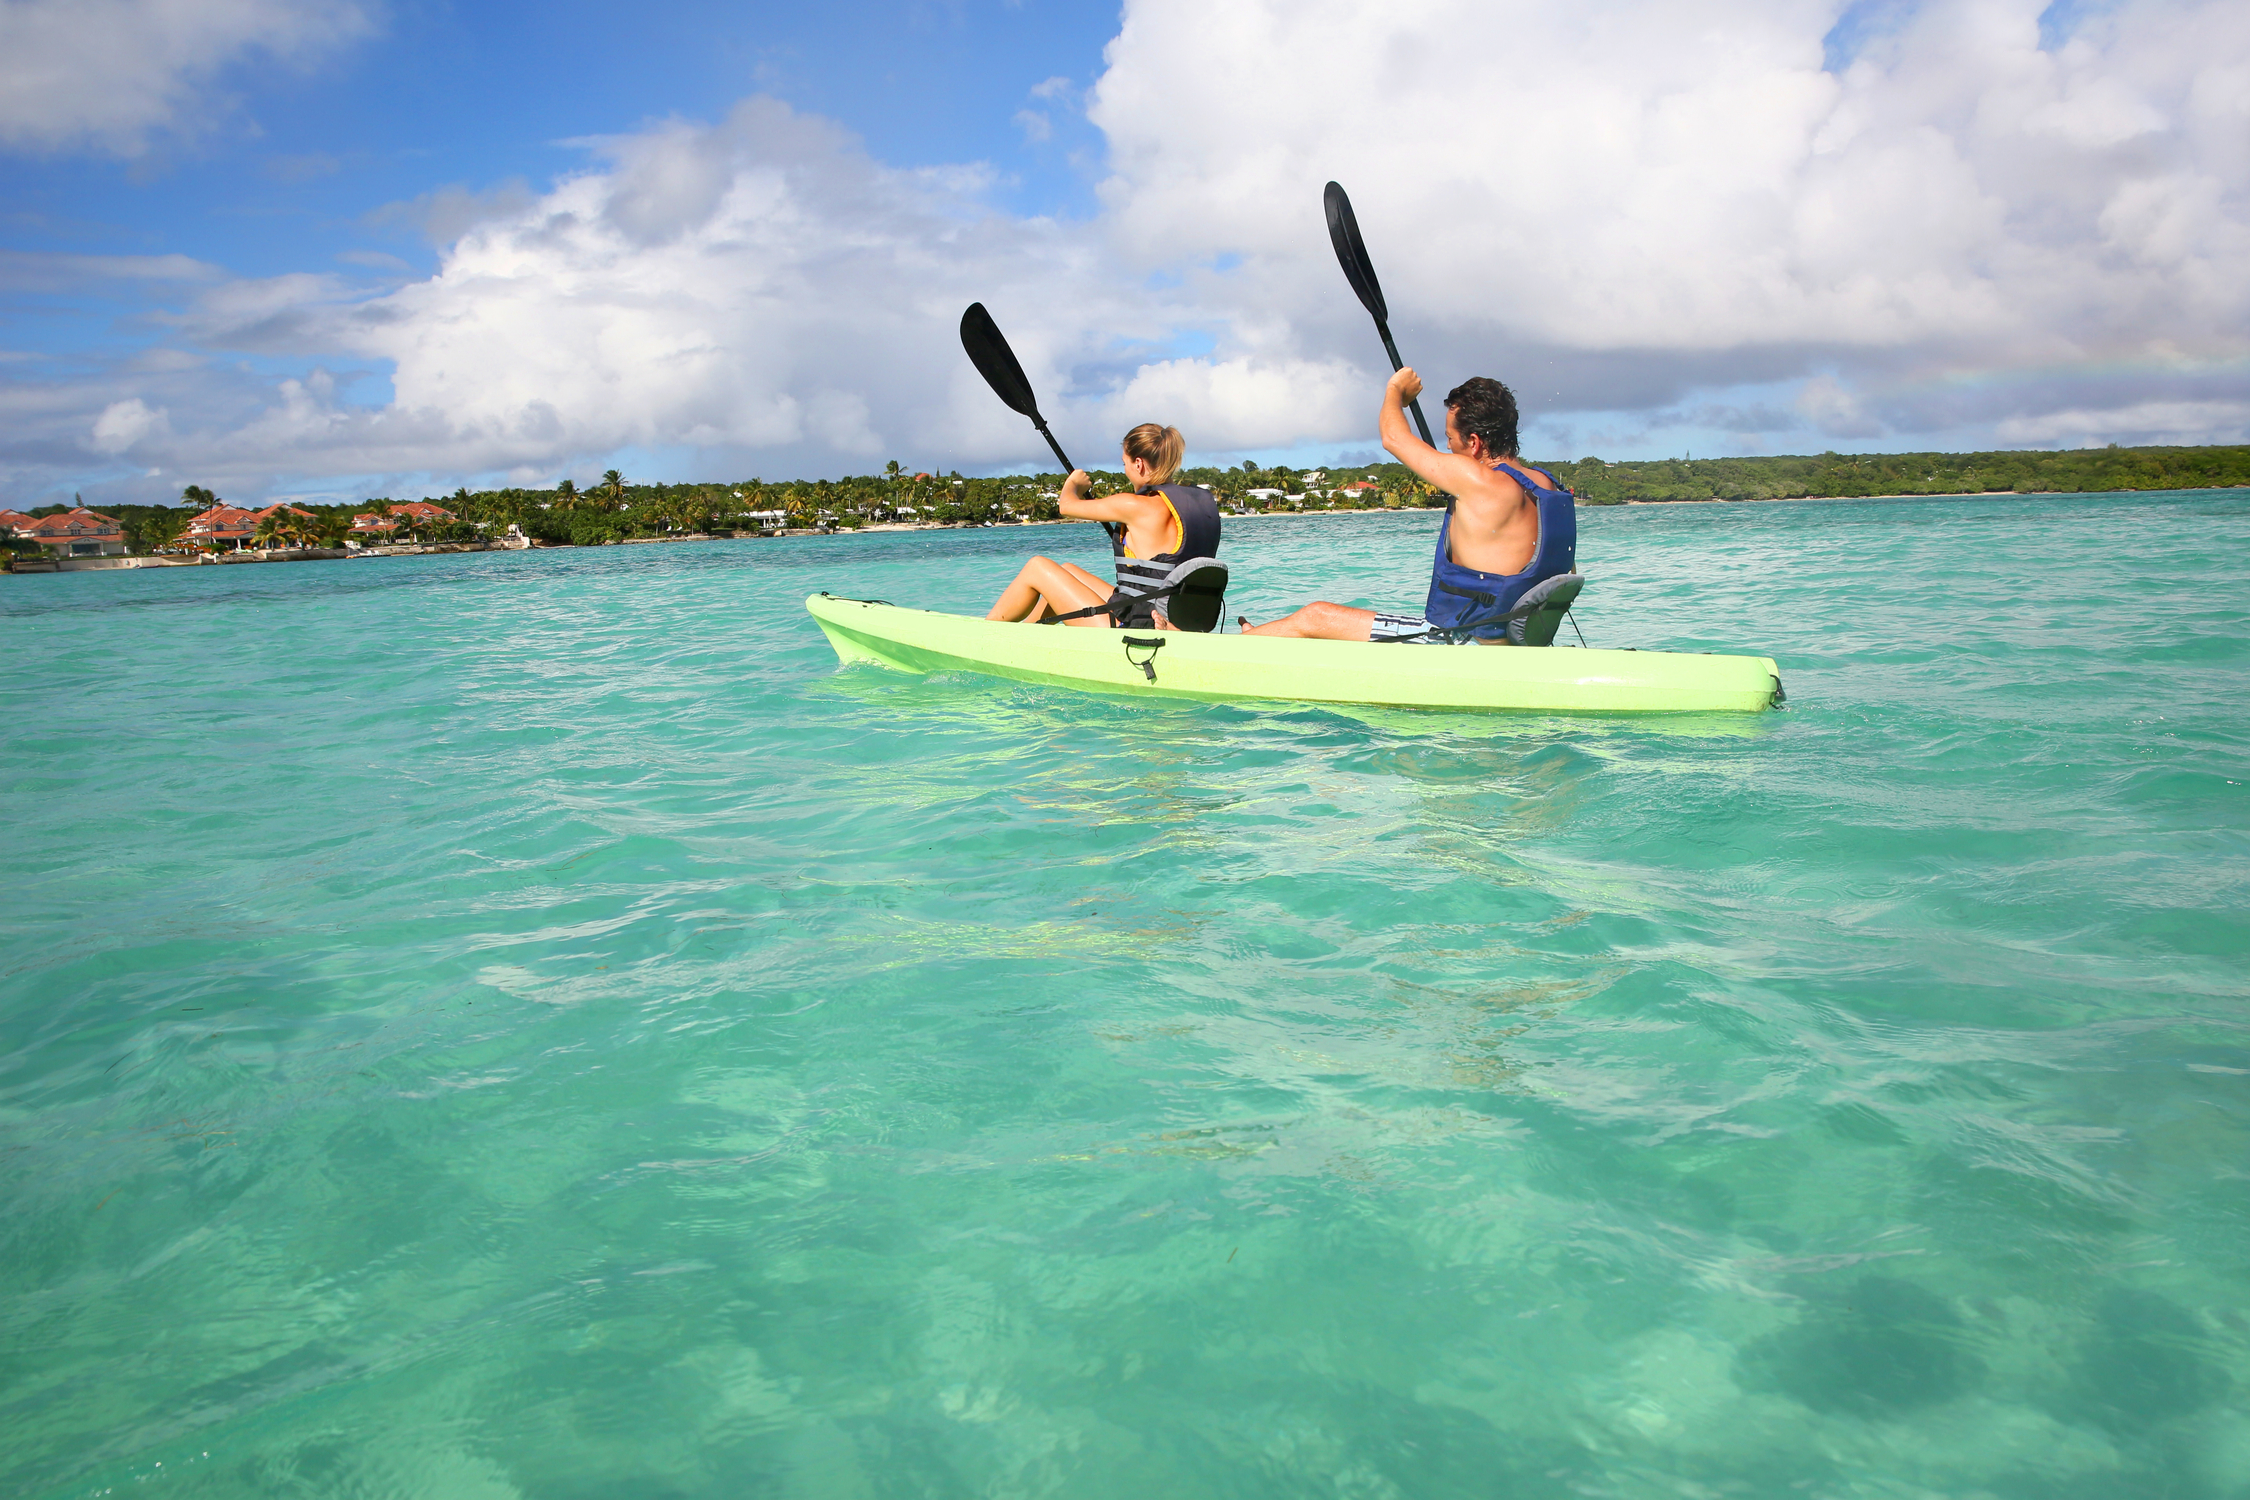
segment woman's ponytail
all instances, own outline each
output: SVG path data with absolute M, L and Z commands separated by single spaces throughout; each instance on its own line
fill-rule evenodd
M 1129 456 L 1151 466 L 1153 473 L 1151 484 L 1169 483 L 1177 473 L 1185 455 L 1184 438 L 1177 428 L 1144 422 L 1128 432 L 1123 441 L 1123 450 Z

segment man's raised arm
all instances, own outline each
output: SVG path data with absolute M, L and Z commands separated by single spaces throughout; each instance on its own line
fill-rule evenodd
M 1473 459 L 1439 450 L 1422 441 L 1410 426 L 1404 409 L 1425 387 L 1411 366 L 1396 371 L 1385 386 L 1379 418 L 1380 432 L 1384 448 L 1423 480 L 1448 494 L 1459 494 L 1461 485 L 1476 481 L 1484 473 Z

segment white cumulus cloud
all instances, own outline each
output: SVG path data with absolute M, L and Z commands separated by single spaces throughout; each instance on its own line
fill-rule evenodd
M 93 424 L 89 435 L 90 445 L 95 451 L 107 455 L 118 455 L 124 453 L 152 434 L 168 428 L 168 413 L 160 408 L 153 409 L 138 398 L 130 398 L 106 406 Z
M 1196 252 L 1257 254 L 1261 277 L 1307 308 L 1335 274 L 1316 222 L 1316 184 L 1333 176 L 1352 189 L 1398 324 L 1448 359 L 1537 362 L 1576 351 L 1650 355 L 1680 383 L 1759 379 L 1831 365 L 1841 349 L 1876 388 L 1904 373 L 2185 354 L 2235 359 L 2250 351 L 2250 178 L 2241 81 L 2250 56 L 2250 11 L 2238 5 L 2128 1 L 2095 15 L 2060 49 L 2041 48 L 2041 0 L 1929 0 L 1840 72 L 1823 70 L 1823 39 L 1842 6 L 1761 0 L 1573 5 L 1446 0 L 1389 8 L 1342 0 L 1252 0 L 1220 9 L 1171 3 L 1133 4 L 1089 111 L 1110 139 L 1115 171 L 1103 190 L 1117 228 L 1151 262 Z M 1604 405 L 1591 386 L 1567 397 Z
M 1204 451 L 1321 437 L 1346 427 L 1361 395 L 1345 361 L 1252 354 L 1221 360 L 1149 357 L 1177 322 L 1201 315 L 1191 293 L 1149 294 L 1080 226 L 1005 217 L 985 204 L 983 173 L 899 171 L 874 162 L 836 126 L 757 98 L 712 127 L 675 122 L 600 144 L 601 164 L 527 203 L 502 205 L 448 248 L 436 275 L 370 298 L 337 277 L 305 273 L 214 287 L 176 321 L 194 345 L 275 354 L 335 350 L 390 364 L 393 401 L 368 409 L 291 388 L 229 432 L 182 436 L 167 471 L 261 451 L 297 473 L 545 473 L 621 449 L 697 448 L 735 473 L 873 469 L 893 455 L 953 465 L 1003 463 L 1044 454 L 1028 423 L 995 401 L 960 351 L 957 322 L 971 300 L 992 306 L 1058 426 L 1094 462 L 1131 423 L 1154 417 L 1181 424 Z
M 218 107 L 203 90 L 220 68 L 255 52 L 289 64 L 303 64 L 369 32 L 368 12 L 350 0 L 0 0 L 0 145 L 41 150 L 87 146 L 122 155 L 139 154 L 157 131 L 199 128 Z

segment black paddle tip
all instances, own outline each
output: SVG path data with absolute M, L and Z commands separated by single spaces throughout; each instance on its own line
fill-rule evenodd
M 977 301 L 969 305 L 962 315 L 960 333 L 964 350 L 995 393 L 1011 409 L 1039 421 L 1036 400 L 1029 381 L 1007 342 L 984 305 Z
M 1333 247 L 1349 283 L 1365 307 L 1379 324 L 1388 324 L 1387 307 L 1365 248 L 1348 195 L 1338 182 L 1330 181 L 1324 190 L 1324 209 Z

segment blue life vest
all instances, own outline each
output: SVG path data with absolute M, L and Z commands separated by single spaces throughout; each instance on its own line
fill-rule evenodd
M 1503 618 L 1525 592 L 1540 581 L 1573 571 L 1576 530 L 1574 497 L 1542 470 L 1532 470 L 1547 482 L 1542 485 L 1518 468 L 1502 461 L 1490 467 L 1510 475 L 1535 501 L 1538 514 L 1538 534 L 1534 552 L 1523 571 L 1506 575 L 1483 572 L 1454 562 L 1450 554 L 1450 524 L 1454 514 L 1450 503 L 1439 530 L 1425 615 L 1435 633 L 1486 640 L 1504 640 L 1508 629 Z

